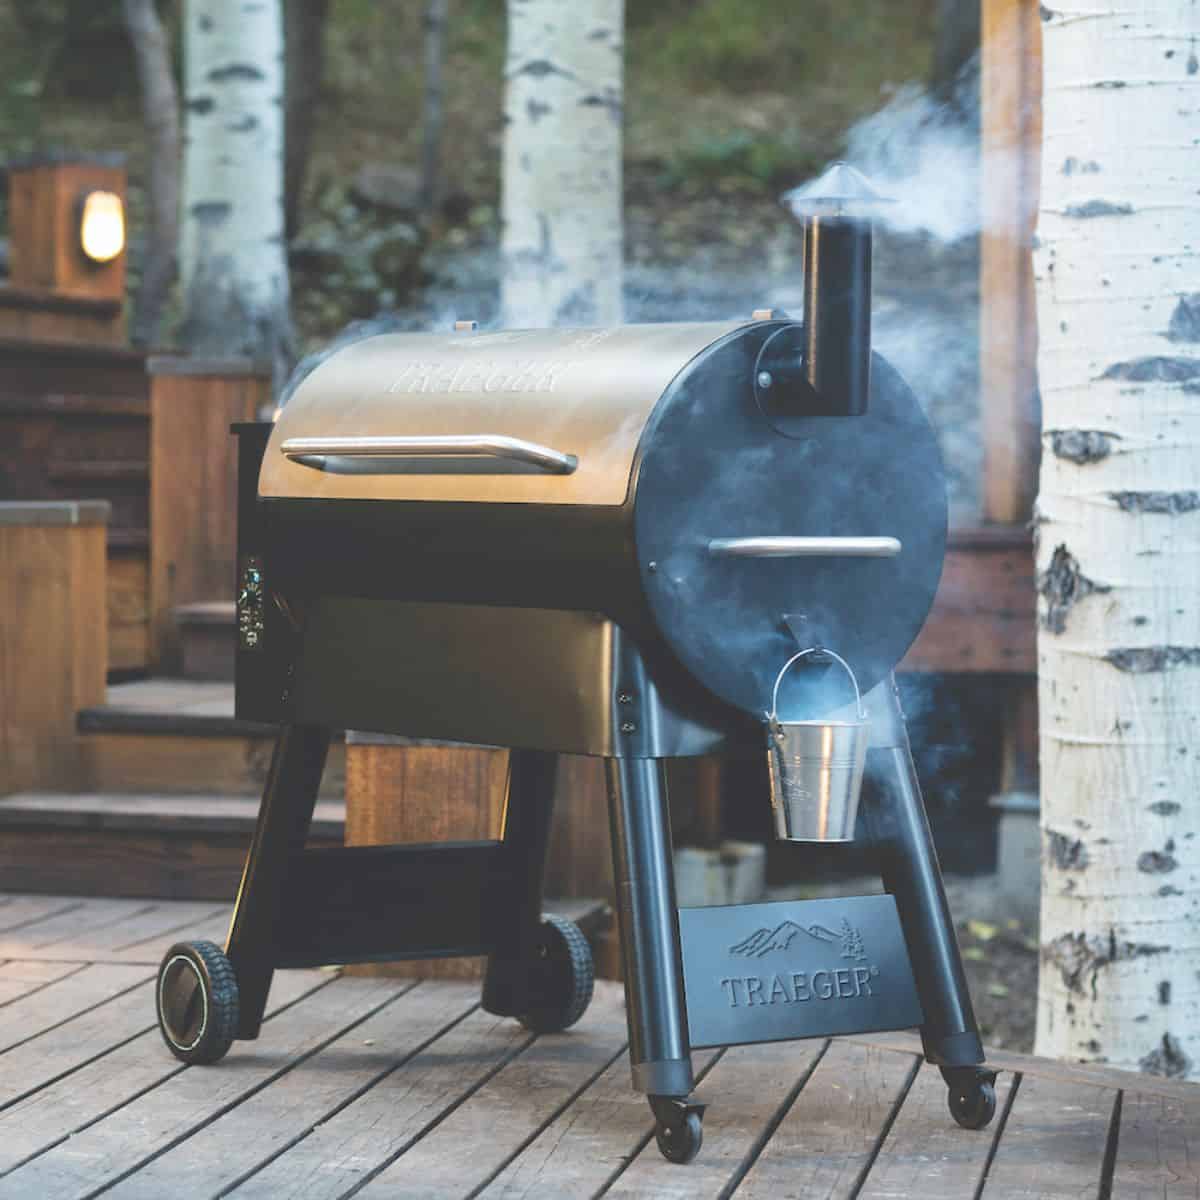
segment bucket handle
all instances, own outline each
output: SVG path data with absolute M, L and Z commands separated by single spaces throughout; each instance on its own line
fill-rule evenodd
M 768 721 L 773 724 L 777 723 L 777 702 L 779 688 L 785 675 L 796 662 L 808 655 L 818 653 L 827 655 L 836 661 L 847 673 L 854 689 L 856 708 L 860 720 L 866 720 L 867 714 L 862 703 L 862 698 L 858 683 L 853 671 L 844 658 L 828 648 L 813 646 L 800 651 L 791 657 L 779 671 L 773 689 L 771 711 L 767 715 Z

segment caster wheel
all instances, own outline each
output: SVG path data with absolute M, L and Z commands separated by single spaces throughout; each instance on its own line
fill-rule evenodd
M 536 956 L 528 978 L 529 995 L 537 999 L 517 1016 L 521 1024 L 534 1033 L 543 1034 L 565 1030 L 581 1018 L 591 1001 L 594 989 L 594 968 L 590 946 L 579 928 L 571 921 L 553 915 L 542 918 Z
M 951 1080 L 948 1098 L 948 1105 L 952 1116 L 960 1127 L 977 1130 L 985 1128 L 993 1118 L 996 1108 L 996 1097 L 993 1074 L 986 1072 L 981 1074 L 972 1074 L 961 1080 Z
M 703 1141 L 702 1119 L 698 1112 L 688 1112 L 678 1122 L 658 1123 L 656 1130 L 656 1143 L 663 1157 L 672 1163 L 683 1164 L 691 1162 L 699 1152 Z
M 176 1057 L 187 1064 L 211 1064 L 222 1058 L 230 1048 L 238 1028 L 239 1008 L 237 980 L 231 964 L 220 948 L 208 941 L 176 943 L 167 952 L 158 971 L 156 1001 L 159 1027 L 167 1046 Z

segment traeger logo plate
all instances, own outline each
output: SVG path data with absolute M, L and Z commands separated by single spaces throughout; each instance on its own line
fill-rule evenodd
M 921 1023 L 921 1013 L 894 902 L 890 896 L 868 896 L 827 900 L 680 910 L 690 1034 L 693 1046 L 723 1045 L 910 1027 Z

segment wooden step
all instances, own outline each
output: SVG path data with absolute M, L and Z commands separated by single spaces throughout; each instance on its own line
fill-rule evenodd
M 258 801 L 255 797 L 211 794 L 82 794 L 20 793 L 0 798 L 0 875 L 8 889 L 86 895 L 233 900 L 257 817 Z M 317 805 L 309 841 L 312 846 L 341 845 L 343 840 L 344 804 L 324 800 Z
M 77 484 L 147 484 L 149 477 L 149 463 L 143 459 L 93 459 L 81 460 L 65 459 L 48 461 L 46 467 L 48 477 L 56 483 Z
M 6 891 L 60 895 L 234 901 L 257 816 L 258 802 L 254 798 L 224 795 L 78 794 L 31 792 L 0 797 L 0 875 Z M 546 900 L 546 909 L 574 920 L 594 943 L 609 931 L 613 916 L 605 901 L 593 899 Z M 331 800 L 317 803 L 307 845 L 315 848 L 343 845 L 345 805 Z
M 183 679 L 233 681 L 234 675 L 236 640 L 236 614 L 234 602 L 199 602 L 177 606 L 173 611 L 173 619 L 177 629 L 181 651 L 181 671 Z
M 232 685 L 228 683 L 157 679 L 109 686 L 106 705 L 82 710 L 77 717 L 77 731 L 89 789 L 96 793 L 143 794 L 218 794 L 228 796 L 260 796 L 267 776 L 277 731 L 274 726 L 236 720 Z M 322 799 L 344 799 L 345 754 L 340 734 L 332 744 L 321 788 Z

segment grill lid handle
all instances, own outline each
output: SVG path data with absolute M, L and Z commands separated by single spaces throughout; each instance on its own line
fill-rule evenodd
M 902 549 L 902 542 L 895 537 L 811 536 L 760 536 L 754 537 L 711 539 L 708 544 L 709 553 L 716 557 L 743 557 L 754 558 L 777 557 L 854 557 L 889 558 L 898 556 Z
M 434 457 L 457 458 L 494 458 L 531 465 L 553 474 L 572 474 L 578 465 L 578 457 L 540 444 L 503 435 L 490 434 L 438 435 L 410 437 L 302 437 L 285 439 L 280 450 L 288 459 L 323 469 L 325 457 L 401 459 Z M 446 473 L 456 473 L 451 467 Z

